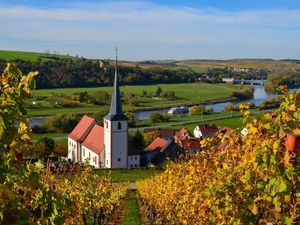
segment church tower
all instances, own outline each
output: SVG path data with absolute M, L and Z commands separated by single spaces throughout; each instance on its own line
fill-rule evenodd
M 111 101 L 110 112 L 104 118 L 104 135 L 105 155 L 105 159 L 104 166 L 107 168 L 127 168 L 128 152 L 128 121 L 127 117 L 123 114 L 121 101 L 120 92 L 118 81 L 117 61 L 117 57 L 116 55 L 115 70 L 114 84 L 113 91 Z

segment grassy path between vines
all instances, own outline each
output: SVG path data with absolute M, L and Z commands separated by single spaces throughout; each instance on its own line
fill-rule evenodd
M 141 220 L 138 207 L 138 200 L 136 197 L 136 190 L 132 189 L 129 192 L 130 196 L 126 207 L 125 212 L 122 223 L 122 225 L 139 225 L 141 224 Z

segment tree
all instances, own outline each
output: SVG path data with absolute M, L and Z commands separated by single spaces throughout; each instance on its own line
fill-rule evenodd
M 132 127 L 136 125 L 135 114 L 131 112 L 127 111 L 124 113 L 125 115 L 128 119 L 128 125 Z
M 54 140 L 50 138 L 46 137 L 41 137 L 43 138 L 39 139 L 35 145 L 35 149 L 37 149 L 33 151 L 36 152 L 40 152 L 40 156 L 43 157 L 49 157 L 55 148 L 56 146 L 56 144 Z
M 205 113 L 205 106 L 201 105 L 198 105 L 190 107 L 189 112 L 190 110 L 190 115 L 204 115 Z
M 156 91 L 155 94 L 156 97 L 160 97 L 161 93 L 163 92 L 161 87 L 159 86 Z
M 140 131 L 138 129 L 134 134 L 133 139 L 132 137 L 132 142 L 136 149 L 140 151 L 140 152 L 145 148 L 145 144 L 144 137 Z
M 145 146 L 148 146 L 151 142 L 152 144 L 152 142 L 155 138 L 159 137 L 160 134 L 159 131 L 150 131 L 152 132 L 148 132 L 144 134 L 144 138 Z
M 55 146 L 54 150 L 53 148 L 53 153 L 57 154 L 58 156 L 67 157 L 68 153 L 68 147 L 66 143 L 57 143 Z

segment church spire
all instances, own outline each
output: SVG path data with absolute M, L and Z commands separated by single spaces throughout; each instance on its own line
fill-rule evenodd
M 119 85 L 118 80 L 118 63 L 117 65 L 118 60 L 117 47 L 116 50 L 116 55 L 115 66 L 115 70 L 114 83 L 112 96 L 111 100 L 110 111 L 106 118 L 112 120 L 127 120 L 127 118 L 123 115 L 121 98 L 120 93 Z

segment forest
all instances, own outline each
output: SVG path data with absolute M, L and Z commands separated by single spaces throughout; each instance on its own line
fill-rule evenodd
M 82 59 L 73 59 L 69 58 L 61 59 L 57 58 L 52 60 L 39 60 L 34 62 L 19 60 L 15 60 L 15 62 L 18 67 L 23 73 L 27 73 L 31 71 L 39 71 L 39 76 L 35 78 L 36 82 L 36 88 L 38 89 L 81 87 L 112 86 L 113 81 L 115 66 L 108 63 L 102 64 L 101 61 L 97 61 Z M 195 81 L 196 75 L 192 69 L 183 69 L 173 70 L 157 67 L 143 69 L 137 66 L 117 66 L 121 84 L 126 85 L 170 83 L 187 83 Z M 3 71 L 6 63 L 4 60 L 0 60 L 0 71 Z

